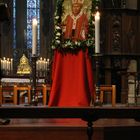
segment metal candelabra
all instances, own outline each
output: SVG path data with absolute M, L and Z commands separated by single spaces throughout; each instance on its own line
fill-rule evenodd
M 31 59 L 32 61 L 32 88 L 31 93 L 32 97 L 31 101 L 31 105 L 37 106 L 38 104 L 38 96 L 36 90 L 36 79 L 37 81 L 36 74 L 36 62 L 38 57 L 35 55 L 34 56 L 33 55 Z

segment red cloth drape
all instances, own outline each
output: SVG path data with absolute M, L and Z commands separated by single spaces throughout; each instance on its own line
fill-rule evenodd
M 74 106 L 88 106 L 90 105 L 91 97 L 93 96 L 95 88 L 94 87 L 93 76 L 93 72 L 92 67 L 91 58 L 89 57 L 88 50 L 85 51 L 81 50 L 79 51 L 75 54 L 69 52 L 65 53 L 60 52 L 56 50 L 54 53 L 53 65 L 52 70 L 52 86 L 50 94 L 48 106 L 71 106 L 69 107 Z

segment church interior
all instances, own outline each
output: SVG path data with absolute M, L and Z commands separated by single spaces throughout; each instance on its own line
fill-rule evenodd
M 140 1 L 136 0 L 46 0 L 0 0 L 0 140 L 42 140 L 47 139 L 72 140 L 119 140 L 136 140 L 140 135 L 140 53 Z M 79 3 L 83 6 L 85 3 L 84 12 L 89 14 L 89 29 L 88 34 L 83 28 L 83 33 L 80 37 L 80 41 L 75 40 L 74 34 L 71 42 L 65 34 L 67 41 L 63 36 L 63 31 L 67 26 L 63 29 L 63 25 L 60 24 L 67 13 L 62 9 L 70 10 L 70 3 L 75 4 Z M 72 34 L 78 32 L 78 18 L 81 19 L 79 14 L 74 20 L 77 25 L 72 24 Z M 96 12 L 100 12 L 100 21 L 96 22 L 93 18 Z M 72 45 L 70 49 L 65 47 Z M 35 22 L 31 21 L 36 18 Z M 87 53 L 88 44 L 89 48 Z

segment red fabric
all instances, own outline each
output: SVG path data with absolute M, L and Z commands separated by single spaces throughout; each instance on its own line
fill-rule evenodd
M 50 94 L 48 106 L 70 106 L 68 107 L 75 106 L 89 106 L 90 104 L 91 98 L 91 94 L 93 97 L 94 91 L 93 73 L 92 69 L 91 60 L 88 54 L 88 51 L 83 52 L 85 51 L 80 50 L 77 54 L 67 53 L 65 53 L 65 54 L 58 51 L 55 51 L 53 63 L 52 78 L 53 82 L 52 83 L 51 93 Z

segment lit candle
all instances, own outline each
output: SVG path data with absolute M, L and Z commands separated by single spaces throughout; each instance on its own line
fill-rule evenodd
M 43 65 L 43 61 L 41 56 L 40 61 L 40 69 L 42 70 Z
M 36 55 L 37 47 L 37 20 L 35 19 L 33 19 L 32 24 L 32 56 Z
M 9 62 L 9 58 L 7 58 L 6 62 L 7 60 L 7 69 L 9 72 L 10 68 L 9 70 L 10 63 Z
M 6 70 L 6 59 L 7 58 L 3 57 L 3 70 Z
M 11 72 L 13 69 L 13 59 L 11 57 Z
M 95 53 L 100 53 L 100 14 L 98 11 L 95 16 Z
M 44 62 L 43 66 L 43 70 L 47 69 L 46 68 L 46 58 L 44 58 L 43 64 Z
M 1 70 L 3 70 L 3 60 L 1 58 Z

